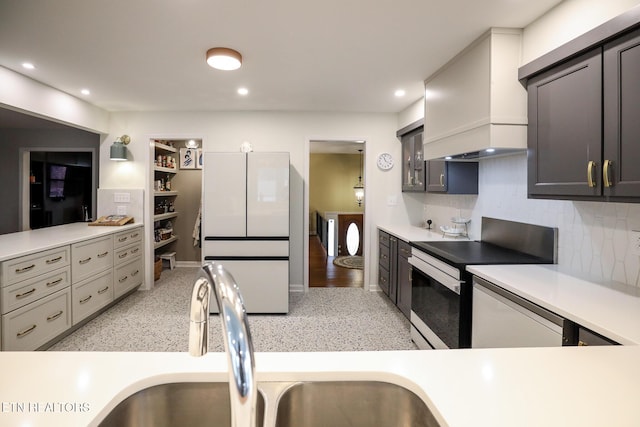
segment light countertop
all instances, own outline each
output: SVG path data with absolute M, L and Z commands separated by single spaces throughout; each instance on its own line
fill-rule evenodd
M 2 261 L 31 253 L 42 251 L 60 246 L 74 243 L 83 240 L 142 226 L 142 224 L 137 223 L 114 227 L 112 226 L 89 226 L 84 222 L 69 224 L 0 235 L 0 261 Z
M 408 225 L 379 224 L 377 227 L 382 230 L 398 238 L 407 242 L 416 241 L 428 241 L 451 240 L 455 240 L 455 237 L 444 237 L 442 232 L 434 229 L 429 230 L 420 227 Z M 458 237 L 457 239 L 467 239 L 463 237 Z
M 377 352 L 307 353 L 256 353 L 257 383 L 269 381 L 375 380 L 395 383 L 411 390 L 426 402 L 443 426 L 483 426 L 502 427 L 525 426 L 639 426 L 640 418 L 637 403 L 640 398 L 640 346 L 617 347 L 454 350 Z M 0 375 L 3 385 L 0 389 L 0 425 L 57 426 L 96 425 L 123 399 L 141 389 L 162 383 L 188 381 L 226 381 L 226 362 L 222 353 L 211 353 L 198 359 L 184 353 L 0 352 Z
M 632 286 L 626 289 L 621 285 L 618 289 L 591 281 L 578 278 L 560 271 L 560 265 L 493 265 L 481 266 L 467 266 L 468 271 L 489 281 L 528 300 L 624 345 L 640 344 L 640 296 Z

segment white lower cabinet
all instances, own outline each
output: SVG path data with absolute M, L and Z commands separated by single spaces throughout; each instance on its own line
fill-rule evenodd
M 82 320 L 112 302 L 114 298 L 113 271 L 110 269 L 91 278 L 72 285 L 72 303 L 73 325 L 77 324 Z
M 2 316 L 2 350 L 9 351 L 34 350 L 49 342 L 69 328 L 72 322 L 71 309 L 71 292 L 69 288 L 64 289 Z
M 138 257 L 129 262 L 121 265 L 114 268 L 114 298 L 120 297 L 141 284 L 144 276 L 143 271 L 143 266 L 142 257 Z
M 105 230 L 99 237 L 94 236 L 42 251 L 36 251 L 0 262 L 0 307 L 1 311 L 0 336 L 1 349 L 6 351 L 35 350 L 49 344 L 72 327 L 76 327 L 91 316 L 142 284 L 144 276 L 142 236 L 142 226 L 124 230 Z

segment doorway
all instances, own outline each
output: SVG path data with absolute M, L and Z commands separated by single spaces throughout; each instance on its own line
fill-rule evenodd
M 308 281 L 309 287 L 364 287 L 364 200 L 356 198 L 355 189 L 362 187 L 364 170 L 363 159 L 365 145 L 364 141 L 343 140 L 311 140 L 309 147 L 309 198 Z

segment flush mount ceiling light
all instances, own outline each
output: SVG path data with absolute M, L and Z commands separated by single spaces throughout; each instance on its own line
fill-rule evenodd
M 221 70 L 237 70 L 242 64 L 242 57 L 240 53 L 230 48 L 216 47 L 208 50 L 206 56 L 207 63 L 212 67 Z

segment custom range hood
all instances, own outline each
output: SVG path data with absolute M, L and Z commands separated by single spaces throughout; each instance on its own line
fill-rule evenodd
M 483 157 L 513 154 L 527 149 L 527 93 L 518 80 L 518 69 L 521 56 L 521 29 L 492 28 L 476 40 L 435 73 L 425 80 L 424 159 L 478 160 Z

